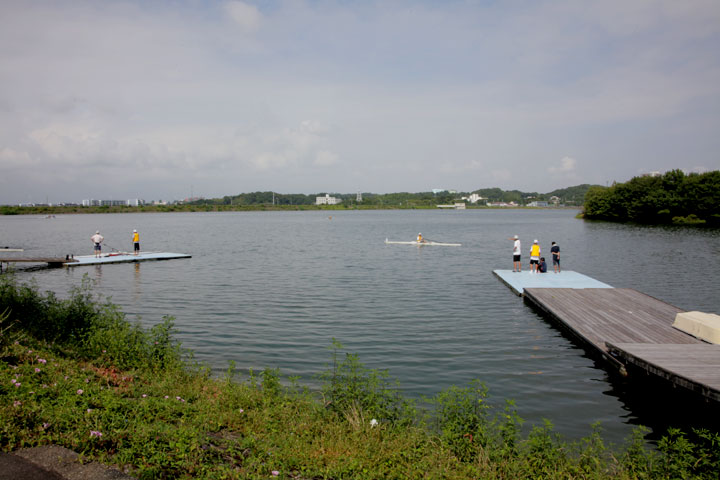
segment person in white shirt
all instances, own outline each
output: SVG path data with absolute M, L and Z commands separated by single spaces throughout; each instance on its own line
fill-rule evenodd
M 94 244 L 94 249 L 95 257 L 100 257 L 101 255 L 101 245 L 104 240 L 104 237 L 100 234 L 99 230 L 98 232 L 97 230 L 95 234 L 91 236 L 91 240 Z
M 514 240 L 513 253 L 513 272 L 521 272 L 521 243 L 517 234 L 515 236 L 510 238 L 510 240 Z

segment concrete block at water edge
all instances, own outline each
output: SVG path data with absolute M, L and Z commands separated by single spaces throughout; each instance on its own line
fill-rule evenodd
M 714 344 L 720 344 L 720 315 L 695 311 L 683 312 L 677 314 L 673 326 L 677 329 L 701 339 Z

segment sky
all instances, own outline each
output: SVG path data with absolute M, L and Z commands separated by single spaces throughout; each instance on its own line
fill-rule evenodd
M 534 0 L 530 1 L 280 0 L 259 1 L 143 0 L 1 0 L 0 5 L 0 204 L 79 202 L 85 199 L 175 200 L 197 195 L 209 198 L 255 191 L 286 193 L 422 192 L 437 188 L 469 192 L 492 187 L 544 193 L 571 185 L 620 183 L 642 173 L 680 168 L 689 173 L 720 169 L 720 3 L 716 0 Z

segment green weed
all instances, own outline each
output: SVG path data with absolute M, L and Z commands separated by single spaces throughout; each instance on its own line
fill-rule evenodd
M 415 479 L 522 478 L 625 479 L 684 478 L 715 479 L 720 468 L 720 435 L 703 430 L 686 433 L 671 429 L 653 451 L 644 440 L 644 430 L 637 430 L 622 450 L 606 446 L 598 425 L 580 442 L 567 443 L 547 421 L 522 435 L 522 421 L 511 401 L 500 412 L 490 407 L 487 388 L 479 381 L 438 393 L 429 403 L 434 407 L 421 419 L 413 403 L 404 400 L 386 373 L 366 368 L 356 355 L 341 352 L 343 346 L 333 340 L 330 367 L 321 376 L 325 385 L 316 395 L 271 368 L 239 381 L 232 363 L 223 378 L 211 378 L 209 370 L 189 363 L 174 340 L 171 318 L 148 330 L 128 322 L 114 306 L 96 302 L 86 289 L 63 301 L 3 278 L 0 289 L 0 415 L 0 449 L 7 451 L 38 445 L 57 444 L 79 451 L 85 458 L 111 464 L 141 479 L 170 478 Z M 34 312 L 56 323 L 49 334 L 32 335 L 39 320 L 24 318 L 24 312 Z M 75 328 L 60 335 L 57 325 Z

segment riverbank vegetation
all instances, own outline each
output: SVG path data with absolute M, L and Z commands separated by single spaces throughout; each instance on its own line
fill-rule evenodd
M 606 445 L 598 428 L 588 428 L 588 437 L 573 443 L 560 438 L 549 423 L 524 429 L 511 401 L 500 411 L 489 406 L 486 389 L 480 382 L 448 389 L 427 400 L 432 409 L 422 409 L 404 398 L 386 372 L 365 368 L 356 355 L 344 352 L 339 342 L 330 346 L 328 370 L 318 375 L 323 387 L 315 393 L 271 369 L 240 376 L 232 364 L 221 378 L 211 376 L 208 369 L 196 364 L 174 339 L 172 318 L 148 329 L 128 321 L 115 306 L 95 296 L 87 281 L 66 299 L 40 292 L 31 284 L 19 284 L 8 273 L 0 278 L 0 448 L 4 451 L 54 443 L 80 452 L 84 458 L 111 464 L 139 478 L 281 478 L 304 479 L 449 478 L 716 478 L 720 467 L 720 435 L 704 430 L 687 434 L 672 430 L 653 448 L 647 446 L 639 429 L 623 448 Z
M 712 171 L 701 174 L 694 173 L 686 174 L 680 170 L 671 170 L 662 175 L 634 177 L 628 182 L 616 184 L 610 187 L 592 187 L 586 194 L 584 208 L 584 218 L 648 224 L 701 225 L 720 226 L 720 171 Z
M 431 192 L 410 193 L 406 192 L 382 194 L 362 193 L 359 200 L 357 194 L 330 194 L 342 202 L 335 205 L 316 205 L 316 197 L 326 195 L 284 194 L 269 191 L 245 193 L 217 198 L 204 199 L 204 198 L 164 204 L 142 204 L 138 206 L 118 205 L 87 206 L 77 205 L 42 205 L 0 206 L 0 214 L 7 215 L 32 214 L 46 215 L 88 213 L 185 212 L 263 211 L 374 209 L 436 209 L 437 205 L 464 202 L 471 208 L 487 208 L 487 202 L 513 203 L 519 206 L 523 206 L 531 202 L 546 202 L 552 206 L 563 206 L 578 207 L 582 205 L 585 194 L 592 185 L 585 184 L 556 190 L 547 193 L 525 192 L 514 190 L 506 191 L 499 188 L 480 189 L 470 193 L 443 191 L 435 193 Z M 483 198 L 475 204 L 462 199 L 469 197 L 473 192 Z

